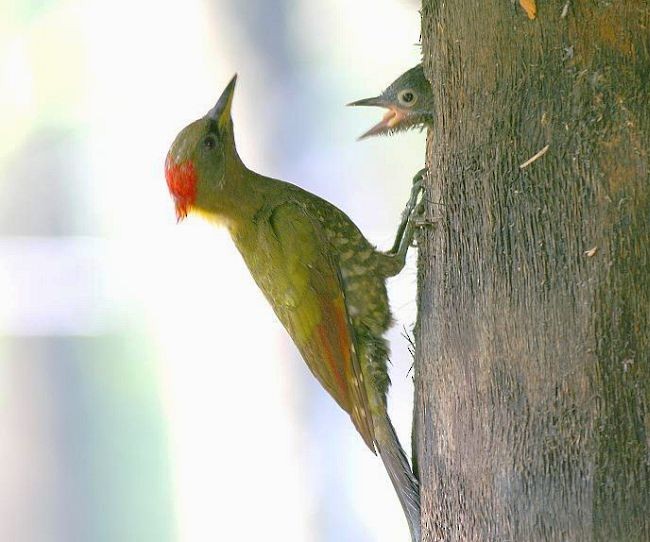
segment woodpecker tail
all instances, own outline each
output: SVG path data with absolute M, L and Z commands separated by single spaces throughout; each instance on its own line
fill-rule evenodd
M 381 415 L 373 416 L 376 443 L 379 453 L 400 501 L 408 522 L 411 535 L 412 542 L 420 542 L 421 535 L 420 524 L 420 499 L 419 484 L 411 469 L 408 459 L 399 441 L 393 426 L 385 410 Z

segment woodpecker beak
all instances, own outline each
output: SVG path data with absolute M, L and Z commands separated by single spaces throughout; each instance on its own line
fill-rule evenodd
M 384 99 L 380 95 L 375 97 L 367 98 L 352 102 L 347 104 L 347 106 L 369 106 L 384 107 L 388 107 L 389 103 Z
M 230 118 L 231 109 L 235 86 L 237 79 L 237 74 L 235 74 L 225 89 L 214 107 L 208 112 L 206 116 L 217 122 L 220 126 L 224 126 Z
M 358 141 L 369 137 L 388 133 L 399 125 L 406 117 L 407 113 L 390 102 L 379 96 L 360 100 L 347 104 L 349 106 L 371 106 L 382 107 L 388 109 L 381 121 L 359 137 Z

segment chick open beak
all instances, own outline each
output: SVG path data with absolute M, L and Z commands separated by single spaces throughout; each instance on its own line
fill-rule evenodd
M 391 103 L 379 96 L 368 98 L 349 103 L 348 106 L 369 106 L 382 107 L 388 109 L 381 121 L 375 125 L 357 139 L 361 140 L 371 136 L 388 133 L 402 122 L 407 115 L 404 111 L 396 107 Z

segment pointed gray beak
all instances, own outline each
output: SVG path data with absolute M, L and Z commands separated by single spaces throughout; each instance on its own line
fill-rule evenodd
M 388 107 L 388 102 L 381 96 L 377 96 L 375 97 L 367 98 L 352 102 L 347 104 L 347 106 L 365 106 Z
M 393 106 L 389 106 L 387 111 L 380 122 L 375 125 L 357 139 L 360 140 L 377 135 L 387 134 L 396 129 L 405 118 L 406 114 L 404 111 Z
M 347 104 L 349 106 L 371 106 L 384 108 L 388 110 L 381 121 L 359 137 L 358 140 L 377 135 L 388 133 L 404 118 L 404 113 L 396 108 L 393 103 L 382 95 L 363 99 Z
M 235 74 L 225 89 L 215 105 L 207 114 L 208 117 L 220 123 L 224 118 L 224 116 L 229 116 L 235 87 L 237 79 L 237 74 Z

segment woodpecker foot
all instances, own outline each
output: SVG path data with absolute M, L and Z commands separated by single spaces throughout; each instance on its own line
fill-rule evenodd
M 428 173 L 428 169 L 426 168 L 421 168 L 423 169 L 419 170 L 413 178 L 413 184 L 417 183 L 418 182 L 424 182 Z
M 419 196 L 424 193 L 424 183 L 428 170 L 424 167 L 413 177 L 412 186 L 409 199 L 405 208 L 402 214 L 402 224 L 406 224 L 409 220 L 413 220 L 413 217 L 423 211 L 424 208 L 422 200 L 418 201 Z

